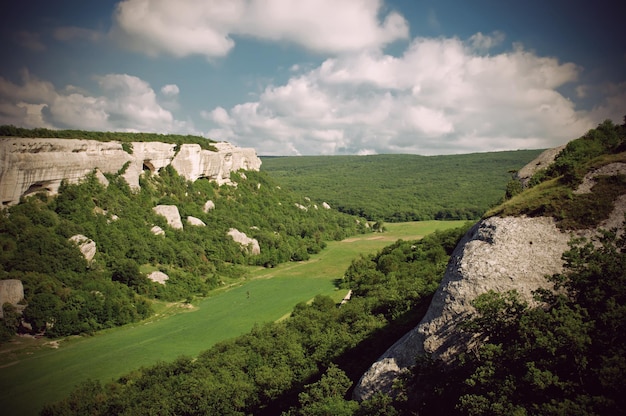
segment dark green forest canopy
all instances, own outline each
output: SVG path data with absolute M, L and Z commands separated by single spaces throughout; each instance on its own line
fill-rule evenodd
M 370 220 L 382 220 L 393 222 L 440 219 L 477 219 L 490 207 L 500 202 L 513 172 L 518 170 L 539 155 L 543 150 L 520 150 L 513 151 L 436 156 L 402 155 L 339 156 L 261 157 L 263 163 L 261 169 L 287 188 L 317 200 L 326 201 L 334 208 L 346 213 L 362 216 Z
M 101 141 L 105 142 L 114 141 L 118 141 L 123 143 L 138 142 L 161 142 L 175 144 L 179 145 L 184 144 L 197 144 L 206 150 L 216 151 L 217 149 L 210 144 L 216 142 L 201 136 L 170 134 L 145 133 L 141 132 L 104 132 L 77 130 L 54 130 L 43 128 L 28 129 L 9 125 L 2 125 L 0 128 L 0 137 L 42 138 L 80 139 Z

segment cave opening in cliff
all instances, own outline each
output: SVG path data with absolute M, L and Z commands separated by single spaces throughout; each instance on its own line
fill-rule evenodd
M 148 171 L 152 174 L 153 174 L 157 171 L 156 170 L 153 164 L 148 160 L 144 160 L 143 163 L 143 169 L 144 171 Z
M 24 196 L 33 194 L 41 192 L 46 193 L 51 193 L 52 191 L 49 184 L 43 182 L 39 182 L 31 185 L 30 186 L 23 194 Z

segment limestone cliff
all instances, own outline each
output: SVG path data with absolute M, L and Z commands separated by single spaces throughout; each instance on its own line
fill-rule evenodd
M 381 356 L 362 377 L 355 389 L 354 396 L 356 400 L 365 400 L 377 391 L 390 392 L 393 383 L 400 373 L 415 364 L 415 357 L 419 355 L 429 355 L 447 362 L 454 361 L 457 355 L 468 347 L 469 340 L 458 330 L 459 324 L 468 318 L 474 310 L 470 302 L 481 294 L 491 290 L 502 292 L 515 289 L 526 300 L 532 302 L 532 291 L 542 287 L 552 287 L 545 277 L 563 271 L 562 254 L 569 248 L 568 243 L 574 236 L 592 237 L 598 229 L 617 229 L 621 234 L 626 211 L 626 195 L 622 194 L 615 201 L 612 214 L 595 228 L 580 230 L 575 233 L 560 231 L 552 217 L 493 217 L 482 220 L 469 230 L 454 250 L 442 280 L 424 317 L 418 325 L 398 341 Z M 626 175 L 626 163 L 617 162 L 607 164 L 588 173 L 573 194 L 588 193 L 597 177 L 604 175 Z M 531 162 L 519 180 L 531 177 L 535 167 L 542 167 L 557 154 L 557 149 L 545 154 L 543 160 Z
M 103 173 L 116 173 L 126 166 L 123 177 L 133 189 L 139 188 L 139 176 L 147 169 L 156 175 L 160 169 L 170 165 L 182 176 L 189 180 L 195 181 L 200 178 L 207 178 L 221 185 L 230 183 L 230 172 L 241 170 L 260 170 L 261 161 L 253 149 L 239 148 L 228 143 L 215 143 L 216 152 L 202 149 L 196 144 L 182 144 L 177 152 L 175 144 L 156 142 L 132 142 L 132 153 L 126 152 L 122 147 L 122 143 L 114 141 L 106 142 L 87 140 L 43 138 L 36 139 L 26 138 L 0 138 L 0 207 L 17 204 L 21 196 L 40 191 L 56 194 L 63 179 L 73 184 L 96 170 L 101 180 L 105 180 Z
M 473 311 L 470 302 L 480 294 L 489 290 L 504 291 L 515 289 L 527 299 L 531 299 L 531 291 L 549 285 L 544 275 L 561 272 L 563 265 L 560 255 L 568 249 L 569 234 L 560 232 L 552 218 L 509 217 L 505 218 L 493 217 L 476 224 L 463 238 L 453 253 L 442 281 L 425 316 L 419 325 L 393 345 L 364 375 L 355 390 L 355 397 L 360 400 L 368 399 L 375 391 L 390 391 L 391 385 L 401 371 L 413 365 L 417 355 L 428 354 L 446 360 L 452 360 L 464 344 L 456 327 Z

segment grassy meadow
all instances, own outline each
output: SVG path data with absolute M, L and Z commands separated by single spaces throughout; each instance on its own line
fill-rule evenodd
M 296 303 L 310 300 L 317 294 L 329 295 L 338 302 L 345 296 L 345 292 L 336 288 L 335 281 L 341 277 L 353 259 L 360 254 L 373 253 L 399 239 L 409 240 L 419 238 L 438 229 L 446 229 L 462 225 L 464 221 L 427 221 L 386 224 L 387 233 L 359 235 L 342 241 L 329 242 L 326 249 L 304 262 L 282 264 L 275 268 L 251 268 L 245 281 L 215 291 L 212 295 L 191 304 L 171 303 L 160 303 L 154 306 L 158 314 L 142 322 L 104 331 L 90 337 L 70 337 L 52 342 L 46 339 L 20 339 L 18 343 L 6 343 L 0 350 L 0 409 L 11 409 L 10 414 L 23 415 L 36 414 L 43 404 L 64 397 L 78 383 L 89 378 L 106 382 L 138 368 L 160 361 L 170 361 L 181 355 L 194 356 L 218 342 L 248 332 L 255 324 L 277 320 L 288 316 Z

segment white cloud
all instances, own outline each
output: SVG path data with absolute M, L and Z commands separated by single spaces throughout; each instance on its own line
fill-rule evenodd
M 514 50 L 493 55 L 483 55 L 484 48 L 494 46 L 496 40 L 487 40 L 483 34 L 464 41 L 456 38 L 414 39 L 401 57 L 393 57 L 372 49 L 328 59 L 316 68 L 294 75 L 283 85 L 268 85 L 255 101 L 239 104 L 228 110 L 220 107 L 206 113 L 213 126 L 211 138 L 230 140 L 240 145 L 255 147 L 262 154 L 409 153 L 436 154 L 528 148 L 544 148 L 556 146 L 579 136 L 602 120 L 601 116 L 615 113 L 617 108 L 625 103 L 626 85 L 613 86 L 604 104 L 591 111 L 578 110 L 575 104 L 560 93 L 559 88 L 577 81 L 581 69 L 570 63 L 561 63 L 553 58 L 541 57 L 518 46 Z
M 161 92 L 164 96 L 169 97 L 174 97 L 178 95 L 180 91 L 178 86 L 175 84 L 167 84 L 161 88 Z
M 498 31 L 494 31 L 491 35 L 485 35 L 480 32 L 473 35 L 468 39 L 468 43 L 475 49 L 478 51 L 485 52 L 494 47 L 499 45 L 503 42 L 505 37 L 503 33 Z
M 176 120 L 171 112 L 161 106 L 154 91 L 148 83 L 136 77 L 124 74 L 110 74 L 95 78 L 101 91 L 99 95 L 90 94 L 71 85 L 58 91 L 50 82 L 41 80 L 24 71 L 20 85 L 0 77 L 0 119 L 2 123 L 28 127 L 68 128 L 94 130 L 138 131 L 167 133 L 168 132 L 192 132 L 192 127 L 188 123 Z
M 365 48 L 377 49 L 396 40 L 408 38 L 408 23 L 401 15 L 392 11 L 381 17 L 383 6 L 382 0 L 302 0 L 298 1 L 284 0 L 180 0 L 176 2 L 165 0 L 124 0 L 117 5 L 114 15 L 113 37 L 118 38 L 122 44 L 137 51 L 151 55 L 168 54 L 178 57 L 193 55 L 202 55 L 208 58 L 224 56 L 235 46 L 232 36 L 248 36 L 265 40 L 290 42 L 316 52 L 333 53 L 361 50 Z

